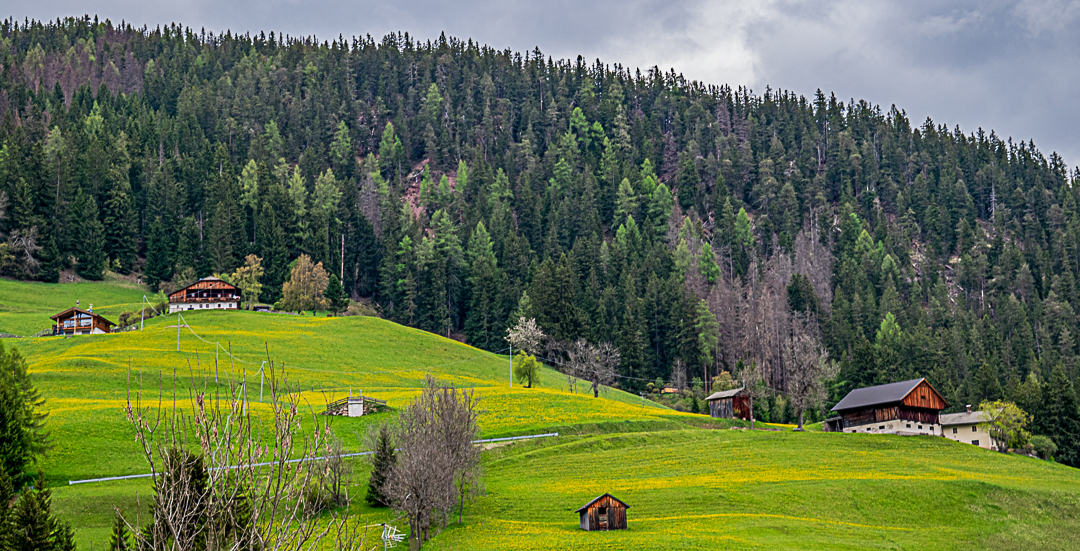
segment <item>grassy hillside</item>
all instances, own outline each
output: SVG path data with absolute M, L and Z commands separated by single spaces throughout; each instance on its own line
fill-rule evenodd
M 284 368 L 314 409 L 351 391 L 388 400 L 391 406 L 403 406 L 418 392 L 426 372 L 476 391 L 482 400 L 482 435 L 490 437 L 558 430 L 565 436 L 495 448 L 484 453 L 485 493 L 469 511 L 464 526 L 453 525 L 430 544 L 432 549 L 495 549 L 780 548 L 1071 549 L 1080 542 L 1080 471 L 1020 457 L 1002 455 L 939 439 L 839 434 L 712 430 L 731 426 L 704 417 L 670 411 L 615 390 L 599 398 L 569 393 L 560 374 L 545 369 L 539 388 L 509 387 L 509 358 L 375 318 L 327 318 L 232 312 L 203 312 L 186 314 L 178 353 L 175 315 L 151 320 L 143 332 L 85 337 L 8 340 L 28 356 L 36 383 L 46 398 L 56 448 L 41 463 L 53 487 L 56 510 L 76 526 L 80 548 L 107 543 L 114 506 L 130 513 L 146 503 L 151 489 L 147 480 L 67 486 L 69 480 L 147 472 L 122 413 L 129 361 L 134 379 L 154 398 L 162 384 L 170 388 L 172 373 L 213 385 L 217 356 L 217 378 L 247 377 L 253 407 L 267 413 L 269 404 L 258 405 L 258 370 L 267 355 Z M 604 491 L 629 502 L 629 531 L 584 534 L 573 510 Z M 391 412 L 358 419 L 335 418 L 334 426 L 350 450 L 360 449 L 358 436 L 367 424 L 390 418 Z M 94 302 L 128 292 L 110 282 L 83 287 Z M 25 298 L 0 320 L 32 315 L 18 309 L 44 308 Z M 390 513 L 359 507 L 366 523 L 388 521 Z M 0 297 L 18 296 L 22 285 L 0 280 Z M 367 477 L 365 464 L 354 460 L 358 493 Z M 61 285 L 40 287 L 39 296 L 68 292 Z M 234 352 L 235 361 L 216 348 L 217 341 Z
M 93 305 L 95 311 L 116 324 L 122 312 L 139 310 L 143 295 L 154 296 L 146 287 L 122 280 L 117 279 L 104 282 L 85 282 L 62 284 L 54 284 L 0 280 L 0 332 L 24 336 L 30 336 L 51 325 L 50 316 L 76 305 L 76 300 L 80 301 L 80 307 L 85 308 Z
M 454 526 L 436 539 L 431 549 L 882 549 L 1076 549 L 1080 544 L 1080 471 L 1018 456 L 1007 456 L 939 438 L 698 429 L 580 437 L 520 444 L 487 452 L 485 484 L 487 493 L 472 510 L 466 527 Z M 585 533 L 579 529 L 576 509 L 606 491 L 629 503 L 627 531 Z

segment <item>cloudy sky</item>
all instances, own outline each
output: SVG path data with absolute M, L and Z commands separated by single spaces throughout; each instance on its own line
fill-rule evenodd
M 761 0 L 753 2 L 720 0 L 579 0 L 438 2 L 434 0 L 369 1 L 365 0 L 34 0 L 0 0 L 0 16 L 46 19 L 83 13 L 152 26 L 174 22 L 211 31 L 273 31 L 324 38 L 406 31 L 420 39 L 435 38 L 441 33 L 519 51 L 537 47 L 556 58 L 583 55 L 587 59 L 645 68 L 657 65 L 709 83 L 748 86 L 759 93 L 769 86 L 811 96 L 818 88 L 844 99 L 865 99 L 886 109 L 893 103 L 918 124 L 927 118 L 970 133 L 980 127 L 1017 140 L 1032 140 L 1044 153 L 1059 152 L 1071 166 L 1080 164 L 1080 92 L 1080 0 L 878 0 Z

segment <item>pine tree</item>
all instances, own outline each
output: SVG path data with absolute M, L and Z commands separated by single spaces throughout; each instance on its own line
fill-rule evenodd
M 122 174 L 115 174 L 101 213 L 104 230 L 104 247 L 107 257 L 117 264 L 117 272 L 124 274 L 129 273 L 134 266 L 136 258 L 137 239 L 135 230 L 137 222 L 135 213 L 131 198 L 131 189 L 126 172 Z
M 118 511 L 115 514 L 112 533 L 109 547 L 109 551 L 131 551 L 133 547 L 130 540 L 130 533 L 126 523 Z
M 324 292 L 324 297 L 328 304 L 327 308 L 336 314 L 345 311 L 349 305 L 349 299 L 340 280 L 336 274 L 330 274 L 328 283 Z
M 97 204 L 93 197 L 80 194 L 73 211 L 74 220 L 72 222 L 77 228 L 77 240 L 78 262 L 76 270 L 80 277 L 89 280 L 101 280 L 104 276 L 104 272 L 106 261 L 104 227 L 98 218 L 99 214 Z
M 396 455 L 390 432 L 389 426 L 384 423 L 379 425 L 376 432 L 371 474 L 369 480 L 367 493 L 365 499 L 368 504 L 374 507 L 387 507 L 391 504 L 389 498 L 383 491 L 383 487 L 396 463 Z
M 46 486 L 43 474 L 39 472 L 34 488 L 27 487 L 22 491 L 17 502 L 9 513 L 10 530 L 6 542 L 5 551 L 73 551 L 75 547 L 73 540 L 73 532 L 68 524 L 59 521 L 51 511 L 51 491 Z
M 170 280 L 173 275 L 172 253 L 171 240 L 165 233 L 162 222 L 159 217 L 151 223 L 147 248 L 147 258 L 144 270 L 147 284 L 155 289 L 161 282 Z

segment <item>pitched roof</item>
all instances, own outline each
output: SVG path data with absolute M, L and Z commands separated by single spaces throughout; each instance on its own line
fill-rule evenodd
M 942 426 L 963 425 L 970 425 L 988 422 L 989 420 L 983 411 L 974 411 L 968 412 L 964 412 L 949 414 L 941 414 L 939 417 L 939 422 Z
M 717 399 L 730 398 L 738 395 L 744 391 L 744 387 L 740 387 L 740 388 L 716 392 L 710 395 L 706 399 L 706 401 L 716 400 Z
M 87 315 L 99 319 L 107 324 L 115 326 L 116 324 L 108 320 L 99 314 L 98 314 L 85 310 L 75 307 L 73 307 L 49 317 L 53 320 L 57 320 L 60 318 L 73 311 Z
M 631 507 L 629 505 L 608 493 L 605 493 L 593 499 L 575 511 L 580 513 L 581 512 L 588 509 L 592 505 L 604 497 L 608 497 L 617 502 L 621 504 L 628 509 Z
M 182 288 L 176 290 L 169 294 L 169 298 L 177 294 L 186 289 L 203 282 L 221 282 L 231 287 L 236 290 L 240 289 L 234 285 L 219 278 L 211 276 L 204 278 L 202 278 Z
M 921 378 L 911 380 L 852 390 L 838 403 L 833 407 L 831 411 L 839 411 L 875 405 L 900 402 L 925 379 Z

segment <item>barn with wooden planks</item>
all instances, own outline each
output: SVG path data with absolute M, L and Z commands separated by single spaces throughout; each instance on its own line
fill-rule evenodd
M 706 398 L 709 404 L 710 416 L 714 418 L 736 418 L 746 420 L 750 420 L 750 396 L 744 388 L 739 388 L 728 390 L 716 392 Z
M 610 494 L 605 493 L 576 510 L 580 515 L 580 528 L 587 531 L 601 531 L 623 529 L 627 529 L 627 518 L 626 511 L 630 506 Z
M 853 390 L 831 410 L 840 414 L 841 420 L 835 425 L 846 433 L 880 433 L 910 435 L 941 435 L 939 413 L 949 406 L 944 398 L 924 378 Z

